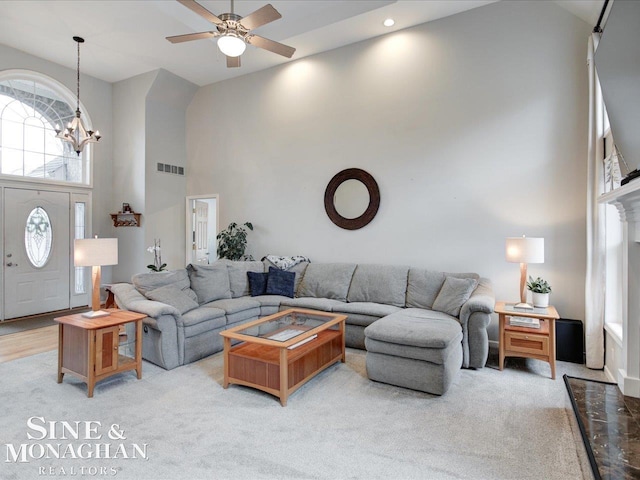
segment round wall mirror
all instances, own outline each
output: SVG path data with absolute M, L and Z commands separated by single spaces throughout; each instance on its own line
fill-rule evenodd
M 369 204 L 370 198 L 369 192 L 365 184 L 358 180 L 354 179 L 348 179 L 339 185 L 334 195 L 334 205 L 337 212 L 343 217 L 347 219 L 355 219 L 362 215 L 366 210 Z
M 364 170 L 353 168 L 341 171 L 331 179 L 325 191 L 324 203 L 327 214 L 334 224 L 342 228 L 352 230 L 362 228 L 373 220 L 379 208 L 380 198 L 379 188 L 374 178 Z

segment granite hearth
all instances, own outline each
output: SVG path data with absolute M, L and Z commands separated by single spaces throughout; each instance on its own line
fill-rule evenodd
M 565 375 L 564 379 L 580 432 L 582 441 L 584 441 L 587 457 L 595 479 L 620 480 L 640 479 L 640 399 L 622 395 L 616 384 L 602 382 L 572 377 Z

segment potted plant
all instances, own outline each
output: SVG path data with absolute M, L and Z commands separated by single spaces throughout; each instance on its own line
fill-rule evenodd
M 235 223 L 230 223 L 227 228 L 219 233 L 216 237 L 218 241 L 217 254 L 220 259 L 239 260 L 253 260 L 252 255 L 245 255 L 245 251 L 247 244 L 247 232 L 244 226 L 253 232 L 253 225 L 249 222 L 245 222 L 242 227 Z
M 538 277 L 534 280 L 530 275 L 527 283 L 527 287 L 532 293 L 532 299 L 534 307 L 548 307 L 549 303 L 549 294 L 551 293 L 552 289 L 548 282 L 540 277 Z
M 160 272 L 166 270 L 167 264 L 162 262 L 161 251 L 161 244 L 160 239 L 154 239 L 154 245 L 147 248 L 147 251 L 154 254 L 154 263 L 146 266 L 153 272 Z

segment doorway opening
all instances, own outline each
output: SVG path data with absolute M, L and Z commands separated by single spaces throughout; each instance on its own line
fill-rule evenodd
M 208 195 L 186 196 L 186 264 L 208 264 L 212 263 L 217 259 L 216 246 L 217 246 L 216 237 L 218 233 L 218 222 L 219 200 L 218 194 L 208 194 Z

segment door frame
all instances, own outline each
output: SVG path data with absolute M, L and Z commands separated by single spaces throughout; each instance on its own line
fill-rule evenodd
M 193 214 L 191 204 L 192 201 L 206 199 L 216 199 L 216 204 L 215 227 L 217 233 L 219 230 L 219 221 L 220 201 L 219 194 L 204 194 L 202 195 L 196 195 L 186 196 L 185 203 L 185 223 L 186 227 L 185 234 L 185 257 L 186 261 L 185 265 L 191 263 L 192 256 L 193 234 Z
M 2 241 L 0 245 L 0 253 L 2 260 L 0 267 L 0 310 L 0 322 L 5 320 L 4 304 L 5 282 L 5 228 L 4 218 L 5 188 L 26 190 L 69 193 L 69 199 L 69 299 L 69 307 L 79 306 L 77 303 L 89 305 L 91 291 L 88 286 L 86 294 L 80 295 L 75 294 L 75 267 L 73 263 L 73 241 L 75 237 L 75 212 L 73 207 L 77 199 L 82 198 L 86 199 L 85 214 L 85 236 L 93 231 L 92 226 L 92 190 L 90 186 L 59 185 L 47 183 L 28 182 L 23 179 L 16 181 L 8 180 L 3 177 L 0 181 L 0 237 Z M 91 275 L 85 275 L 85 284 L 90 285 Z M 79 298 L 86 295 L 86 303 Z

